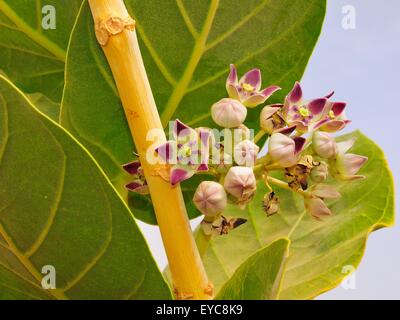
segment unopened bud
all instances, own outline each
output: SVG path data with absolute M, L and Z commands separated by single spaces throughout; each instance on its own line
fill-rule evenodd
M 268 150 L 270 155 L 273 160 L 283 167 L 290 167 L 295 165 L 299 159 L 299 154 L 303 149 L 305 142 L 305 138 L 297 137 L 293 139 L 283 134 L 279 133 L 276 133 L 271 136 L 269 143 L 269 148 Z
M 227 128 L 233 128 L 238 127 L 245 121 L 247 114 L 247 108 L 242 104 L 238 101 L 230 98 L 225 98 L 214 104 L 211 109 L 211 114 L 213 119 L 215 123 L 222 127 Z
M 238 166 L 230 168 L 225 178 L 224 186 L 228 193 L 229 193 L 237 199 L 239 204 L 244 205 L 252 199 L 255 194 L 256 190 L 256 179 L 254 174 L 252 168 L 248 167 L 241 167 Z
M 244 140 L 236 145 L 234 149 L 234 153 L 235 161 L 238 165 L 253 167 L 257 159 L 259 148 L 255 143 L 249 140 Z
M 227 205 L 227 196 L 223 186 L 217 182 L 211 181 L 202 181 L 196 191 L 194 196 L 193 201 L 196 207 L 200 212 L 209 217 L 214 217 L 223 212 Z
M 337 151 L 337 147 L 336 142 L 329 134 L 322 132 L 318 131 L 314 133 L 312 141 L 312 145 L 315 152 L 321 157 L 327 159 L 333 158 L 336 155 Z

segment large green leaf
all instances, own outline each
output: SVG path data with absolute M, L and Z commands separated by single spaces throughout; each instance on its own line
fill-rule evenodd
M 229 235 L 217 238 L 212 241 L 204 258 L 204 262 L 209 276 L 218 290 L 236 270 L 238 266 L 257 250 L 269 244 L 278 238 L 287 237 L 291 240 L 290 251 L 280 293 L 280 299 L 307 299 L 312 298 L 338 285 L 346 275 L 342 268 L 347 265 L 358 266 L 363 254 L 367 238 L 370 232 L 378 228 L 391 225 L 394 219 L 394 199 L 393 181 L 382 152 L 373 142 L 359 132 L 355 132 L 344 138 L 357 137 L 357 142 L 352 152 L 368 156 L 369 160 L 362 170 L 366 180 L 344 183 L 339 186 L 342 198 L 328 204 L 335 215 L 323 222 L 316 221 L 305 211 L 301 197 L 289 191 L 279 189 L 275 189 L 281 200 L 281 209 L 278 215 L 267 218 L 262 208 L 262 198 L 267 191 L 262 182 L 259 186 L 257 195 L 246 210 L 242 211 L 232 206 L 226 211 L 225 215 L 247 218 L 248 222 L 239 228 L 232 231 Z
M 218 300 L 277 300 L 288 253 L 288 249 L 290 242 L 286 239 L 279 239 L 268 246 L 259 250 L 249 258 L 240 266 L 229 280 L 223 287 L 216 298 Z
M 129 12 L 135 18 L 145 64 L 160 113 L 164 122 L 177 118 L 194 126 L 211 125 L 209 114 L 212 103 L 226 96 L 225 83 L 230 63 L 235 63 L 241 72 L 257 66 L 264 71 L 264 85 L 279 84 L 285 89 L 275 97 L 280 99 L 292 86 L 295 80 L 300 79 L 319 35 L 325 12 L 326 3 L 322 0 L 249 0 L 245 2 L 237 0 L 224 1 L 170 0 L 125 0 Z M 134 147 L 108 64 L 95 38 L 92 18 L 87 4 L 84 4 L 73 32 L 67 59 L 66 84 L 62 106 L 61 123 L 69 130 L 89 149 L 105 170 L 124 198 L 128 197 L 121 186 L 129 179 L 121 170 L 120 165 L 131 160 Z M 133 212 L 137 217 L 146 221 L 155 221 L 150 212 L 139 208 Z M 247 123 L 253 128 L 258 126 L 258 110 L 250 110 Z M 142 198 L 140 203 L 148 201 Z M 189 211 L 192 215 L 198 213 Z
M 151 255 L 145 241 L 130 212 L 93 159 L 77 142 L 72 136 L 47 117 L 39 113 L 22 94 L 6 78 L 0 77 L 0 299 L 149 299 L 171 299 L 170 292 Z M 44 276 L 40 272 L 45 265 L 55 266 L 57 290 L 41 290 L 40 279 Z
M 17 0 L 0 0 L 0 68 L 21 88 L 27 93 L 42 93 L 52 100 L 59 103 L 61 99 L 64 82 L 64 67 L 66 56 L 66 51 L 70 33 L 82 0 Z M 46 30 L 42 28 L 42 8 L 46 5 L 52 5 L 56 10 L 56 29 L 50 29 Z

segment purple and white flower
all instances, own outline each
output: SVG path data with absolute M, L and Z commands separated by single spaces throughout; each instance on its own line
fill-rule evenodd
M 271 86 L 261 90 L 262 81 L 260 69 L 253 69 L 248 71 L 239 81 L 236 67 L 232 63 L 230 66 L 230 73 L 227 79 L 226 84 L 226 88 L 230 98 L 238 100 L 245 106 L 250 108 L 255 107 L 265 102 L 272 94 L 281 89 L 280 87 L 276 86 Z
M 189 127 L 177 119 L 174 124 L 173 133 L 174 140 L 170 140 L 156 148 L 156 152 L 166 164 L 172 165 L 171 166 L 169 181 L 174 186 L 183 181 L 190 178 L 198 171 L 208 171 L 209 151 L 210 130 L 203 128 L 198 129 L 197 131 Z

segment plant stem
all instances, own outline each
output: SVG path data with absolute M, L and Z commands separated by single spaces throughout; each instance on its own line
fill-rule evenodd
M 258 143 L 266 134 L 266 132 L 262 130 L 258 132 L 254 138 L 254 143 Z
M 172 188 L 169 182 L 165 181 L 157 174 L 159 166 L 149 163 L 146 158 L 146 152 L 153 142 L 146 139 L 147 133 L 151 130 L 157 129 L 161 134 L 158 138 L 161 145 L 166 139 L 144 66 L 134 26 L 133 21 L 128 19 L 129 15 L 125 6 L 123 0 L 89 0 L 90 7 L 94 18 L 97 38 L 101 44 L 113 74 L 131 131 L 150 191 L 153 205 L 168 259 L 176 295 L 178 299 L 212 299 L 212 287 L 209 282 L 191 230 L 180 186 Z M 125 22 L 129 20 L 129 25 Z
M 296 190 L 294 190 L 285 182 L 275 178 L 268 176 L 266 178 L 268 182 L 269 183 L 273 184 L 283 189 L 298 193 L 303 196 L 308 196 L 308 193 L 305 191 L 300 189 Z

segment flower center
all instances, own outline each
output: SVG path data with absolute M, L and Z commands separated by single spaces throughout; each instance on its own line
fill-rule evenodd
M 329 113 L 329 117 L 332 119 L 336 118 L 335 117 L 335 113 L 331 110 Z
M 192 149 L 188 146 L 184 146 L 183 148 L 182 146 L 181 153 L 182 155 L 188 157 L 190 157 L 192 153 Z
M 300 115 L 304 117 L 308 117 L 310 114 L 309 110 L 307 108 L 301 107 L 299 110 Z
M 245 91 L 250 92 L 254 91 L 254 87 L 251 85 L 247 83 L 244 83 L 242 86 Z

